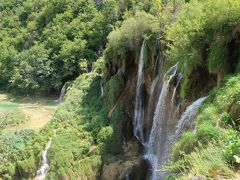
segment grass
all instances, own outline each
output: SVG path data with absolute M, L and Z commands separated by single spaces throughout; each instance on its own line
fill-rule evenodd
M 221 148 L 222 144 L 218 142 L 218 143 L 209 144 L 207 147 L 201 147 L 199 148 L 195 151 L 191 153 L 188 157 L 191 168 L 190 169 L 190 174 L 194 174 L 203 175 L 208 176 L 206 177 L 216 178 L 219 176 L 223 178 L 226 178 L 233 177 L 234 173 L 230 166 L 227 163 L 227 161 L 224 155 L 222 147 Z
M 41 129 L 52 119 L 53 115 L 57 108 L 57 104 L 53 97 L 28 97 L 20 96 L 16 97 L 10 94 L 4 92 L 0 92 L 0 163 L 0 179 L 16 179 L 34 177 L 39 163 L 41 159 L 42 152 L 49 137 L 46 133 L 46 135 L 41 133 Z
M 240 127 L 239 119 L 240 115 L 240 74 L 226 77 L 224 86 L 217 88 L 210 92 L 208 99 L 204 103 L 200 110 L 196 120 L 197 124 L 195 132 L 185 132 L 173 148 L 173 163 L 170 164 L 169 168 L 174 174 L 182 177 L 178 179 L 188 179 L 189 174 L 203 175 L 210 179 L 221 179 L 228 178 L 239 179 L 238 171 L 240 166 L 238 158 L 240 157 L 240 137 L 239 133 Z

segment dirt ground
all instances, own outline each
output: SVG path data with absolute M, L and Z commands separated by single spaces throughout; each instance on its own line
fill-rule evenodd
M 20 124 L 16 127 L 12 127 L 13 129 L 17 128 L 18 129 L 28 128 L 29 129 L 38 130 L 42 128 L 50 121 L 54 114 L 57 108 L 57 104 L 54 98 L 42 97 L 19 97 L 15 98 L 15 97 L 11 95 L 6 93 L 0 92 L 0 107 L 1 111 L 5 111 L 5 107 L 8 107 L 10 103 L 10 105 L 15 105 L 18 107 L 16 109 L 21 111 L 30 119 Z M 12 112 L 15 109 L 11 109 Z

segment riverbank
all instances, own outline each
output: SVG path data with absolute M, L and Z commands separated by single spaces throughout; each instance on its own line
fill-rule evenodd
M 0 92 L 0 115 L 3 116 L 7 116 L 5 115 L 11 114 L 12 117 L 10 119 L 12 121 L 13 117 L 17 120 L 12 124 L 7 125 L 4 129 L 12 130 L 19 129 L 30 129 L 38 131 L 39 130 L 45 126 L 51 119 L 55 112 L 58 104 L 55 97 L 27 97 L 21 96 L 15 97 L 5 92 Z M 20 115 L 25 116 L 24 120 L 21 120 L 21 118 L 15 117 Z M 3 120 L 5 120 L 6 121 L 10 120 L 9 119 L 9 118 Z M 1 122 L 6 124 L 7 124 L 7 122 Z M 2 129 L 1 125 L 0 128 Z

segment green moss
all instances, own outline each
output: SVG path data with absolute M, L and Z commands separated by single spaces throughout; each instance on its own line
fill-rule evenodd
M 217 37 L 217 39 L 211 43 L 209 51 L 208 60 L 208 68 L 210 72 L 218 73 L 219 72 L 227 72 L 228 67 L 227 60 L 227 48 L 225 44 L 226 40 L 221 37 Z
M 107 108 L 108 106 L 108 110 L 109 109 L 115 104 L 123 89 L 124 85 L 124 80 L 122 76 L 119 75 L 117 76 L 110 77 L 112 78 L 107 82 L 105 87 L 106 89 L 107 94 L 106 95 L 105 100 L 105 104 Z

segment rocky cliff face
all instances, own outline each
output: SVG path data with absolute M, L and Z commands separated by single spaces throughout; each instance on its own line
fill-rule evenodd
M 134 136 L 134 126 L 133 128 L 134 120 L 134 110 L 136 90 L 139 56 L 140 52 L 130 52 L 126 54 L 125 59 L 113 59 L 107 63 L 107 67 L 106 78 L 107 76 L 106 84 L 113 78 L 117 77 L 123 80 L 123 85 L 117 96 L 114 101 L 111 105 L 109 109 L 108 117 L 112 119 L 114 115 L 118 110 L 120 106 L 123 107 L 123 113 L 119 120 L 119 124 L 117 128 L 120 129 L 121 139 L 122 148 L 121 157 L 115 161 L 103 164 L 102 179 L 146 179 L 148 170 L 148 163 L 144 160 L 143 156 L 143 152 L 144 148 Z M 162 65 L 161 59 L 158 52 L 154 51 L 153 53 L 146 45 L 145 51 L 148 51 L 148 57 L 144 57 L 144 74 L 142 87 L 143 93 L 144 115 L 143 126 L 143 130 L 144 138 L 146 138 L 149 133 L 151 127 L 154 110 L 153 110 L 156 105 L 156 97 L 162 87 L 154 87 L 154 93 L 153 90 L 153 80 L 160 81 L 160 75 L 158 79 L 154 79 L 158 73 L 160 64 Z M 125 64 L 124 66 L 121 64 Z
M 136 92 L 138 77 L 139 61 L 142 52 L 128 52 L 123 58 L 119 57 L 109 60 L 106 65 L 107 69 L 105 76 L 106 77 L 105 84 L 107 84 L 113 79 L 117 79 L 122 86 L 117 88 L 118 90 L 109 106 L 109 111 L 108 116 L 111 120 L 115 118 L 114 114 L 120 111 L 122 112 L 121 116 L 117 116 L 119 124 L 115 128 L 119 135 L 119 139 L 121 143 L 121 151 L 118 155 L 119 157 L 112 161 L 105 162 L 102 169 L 102 179 L 123 179 L 127 179 L 127 177 L 135 177 L 132 179 L 147 179 L 149 168 L 148 162 L 142 157 L 146 150 L 146 145 L 144 148 L 144 142 L 147 142 L 150 134 L 153 122 L 155 110 L 157 105 L 164 81 L 164 78 L 169 78 L 170 74 L 165 75 L 168 64 L 165 63 L 164 57 L 157 43 L 154 45 L 156 50 L 152 50 L 147 41 L 144 50 L 144 73 L 141 86 L 142 92 L 142 101 L 144 114 L 143 115 L 143 121 L 141 126 L 143 137 L 143 142 L 140 144 L 138 137 L 134 136 L 134 125 Z M 196 70 L 195 89 L 193 90 L 189 100 L 184 100 L 180 98 L 180 85 L 182 77 L 180 73 L 174 74 L 169 83 L 168 92 L 170 99 L 168 99 L 167 107 L 170 111 L 171 107 L 174 106 L 174 118 L 168 122 L 169 131 L 174 132 L 177 121 L 190 103 L 192 99 L 195 99 L 206 94 L 209 89 L 215 86 L 214 81 L 203 82 L 201 76 L 206 74 L 204 70 Z M 111 86 L 112 89 L 115 86 Z M 136 173 L 138 172 L 144 172 L 142 173 Z

